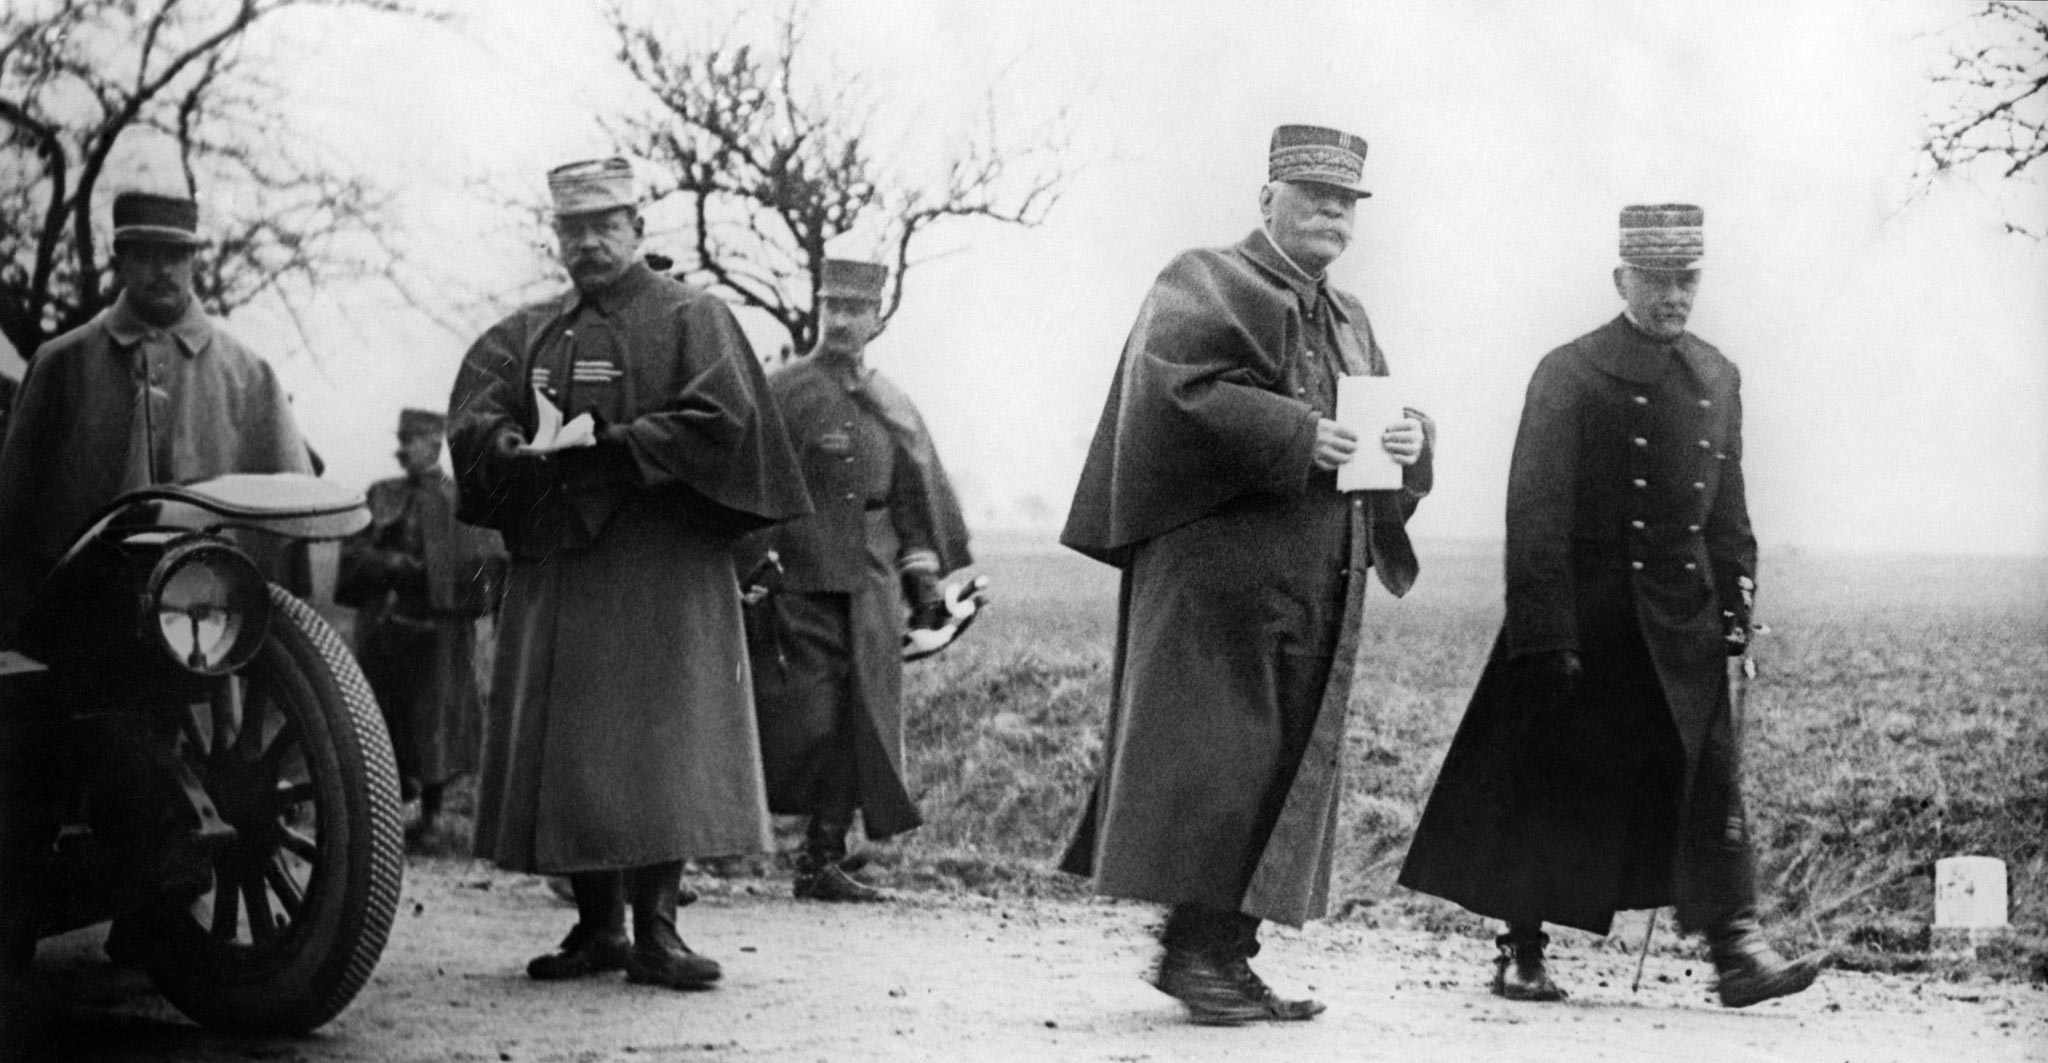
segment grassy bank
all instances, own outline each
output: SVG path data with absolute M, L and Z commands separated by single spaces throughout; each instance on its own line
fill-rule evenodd
M 1935 859 L 1964 853 L 1999 856 L 2009 864 L 2014 940 L 1986 951 L 1993 969 L 2048 978 L 2048 848 L 2048 563 L 2001 560 L 1767 557 L 1759 617 L 1771 627 L 1757 651 L 1763 673 L 1750 691 L 1745 769 L 1765 894 L 1780 931 L 1804 943 L 1830 945 L 1845 965 L 1908 970 L 1941 965 L 1928 951 Z M 1003 553 L 984 562 L 999 602 L 963 645 L 908 674 L 910 780 L 930 823 L 887 855 L 891 873 L 906 881 L 945 880 L 990 891 L 1072 889 L 1047 869 L 1056 860 L 1093 775 L 1108 696 L 1108 656 L 1114 617 L 1114 573 L 1072 555 Z M 1491 933 L 1478 919 L 1392 886 L 1407 840 L 1500 620 L 1499 559 L 1487 549 L 1424 553 L 1425 576 L 1407 600 L 1370 597 L 1362 673 L 1353 700 L 1334 899 L 1350 917 L 1412 922 L 1462 933 Z
M 1930 952 L 1934 860 L 1963 853 L 1999 856 L 2009 867 L 2014 936 L 1985 950 L 1977 970 L 2048 980 L 2048 561 L 1766 557 L 1759 616 L 1771 629 L 1757 644 L 1761 673 L 1749 696 L 1745 768 L 1764 893 L 1774 930 L 1801 945 L 1828 945 L 1846 966 L 1955 975 L 1965 969 Z M 973 890 L 998 895 L 1081 895 L 1085 885 L 1052 871 L 1095 773 L 1107 705 L 1116 573 L 1065 552 L 993 549 L 977 569 L 991 577 L 997 602 L 961 645 L 906 671 L 908 781 L 928 820 L 922 829 L 876 849 L 875 876 L 890 886 Z M 1500 564 L 1493 549 L 1424 547 L 1424 577 L 1406 600 L 1369 595 L 1361 677 L 1353 693 L 1333 907 L 1345 917 L 1479 936 L 1495 930 L 1462 910 L 1393 886 L 1411 831 L 1500 621 Z M 433 848 L 464 850 L 469 793 L 460 788 Z M 787 858 L 730 864 L 731 873 L 780 875 Z M 783 824 L 786 846 L 797 840 L 794 822 Z

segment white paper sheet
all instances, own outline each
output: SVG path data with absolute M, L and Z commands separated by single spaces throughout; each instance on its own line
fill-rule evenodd
M 1337 487 L 1341 491 L 1398 489 L 1403 485 L 1403 468 L 1380 444 L 1380 436 L 1387 427 L 1405 419 L 1404 405 L 1396 392 L 1392 378 L 1383 376 L 1347 376 L 1339 377 L 1334 420 L 1358 436 L 1359 446 L 1352 459 L 1337 468 Z
M 534 439 L 518 448 L 523 453 L 548 453 L 565 449 L 595 445 L 594 419 L 587 411 L 564 423 L 562 411 L 536 386 L 534 392 L 537 411 L 537 422 Z

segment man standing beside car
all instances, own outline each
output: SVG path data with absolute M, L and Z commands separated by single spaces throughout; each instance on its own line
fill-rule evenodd
M 548 175 L 560 256 L 574 289 L 525 308 L 491 328 L 467 353 L 451 397 L 449 436 L 463 520 L 500 531 L 510 555 L 478 798 L 476 851 L 509 870 L 569 876 L 579 919 L 557 951 L 534 958 L 526 970 L 536 980 L 579 978 L 624 969 L 629 980 L 680 989 L 703 989 L 720 977 L 720 965 L 686 947 L 675 926 L 684 859 L 767 851 L 769 834 L 732 546 L 738 535 L 810 511 L 802 479 L 758 363 L 730 310 L 711 294 L 655 273 L 637 254 L 643 228 L 629 163 L 615 158 L 559 166 Z M 552 436 L 559 416 L 586 432 Z

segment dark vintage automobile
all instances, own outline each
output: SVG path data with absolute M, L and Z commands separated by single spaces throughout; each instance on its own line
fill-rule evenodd
M 272 1033 L 310 1031 L 341 1012 L 366 982 L 386 943 L 398 900 L 403 861 L 398 783 L 388 735 L 362 672 L 333 629 L 307 604 L 268 579 L 252 559 L 296 541 L 340 539 L 370 520 L 361 494 L 308 476 L 279 474 L 146 487 L 124 495 L 92 522 L 33 595 L 16 647 L 0 655 L 0 712 L 8 713 L 10 848 L 3 866 L 15 912 L 12 947 L 111 919 L 107 953 L 146 969 L 165 998 L 201 1024 L 225 1030 Z

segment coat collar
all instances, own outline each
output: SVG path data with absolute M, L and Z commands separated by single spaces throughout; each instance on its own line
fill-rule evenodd
M 609 317 L 614 315 L 625 305 L 654 283 L 655 273 L 644 261 L 636 258 L 615 282 L 593 295 L 587 295 L 577 292 L 578 298 L 572 302 L 572 308 L 590 306 Z
M 101 313 L 102 325 L 120 348 L 132 347 L 159 333 L 168 333 L 175 339 L 177 348 L 188 359 L 195 357 L 210 345 L 214 334 L 213 326 L 200 307 L 196 298 L 190 302 L 181 318 L 166 329 L 159 329 L 142 318 L 133 307 L 124 293 L 116 302 Z
M 1588 360 L 1599 370 L 1609 375 L 1636 383 L 1651 383 L 1663 377 L 1674 358 L 1686 365 L 1696 379 L 1706 380 L 1706 367 L 1701 343 L 1689 333 L 1682 334 L 1676 341 L 1663 341 L 1649 336 L 1634 326 L 1623 313 L 1590 335 L 1592 342 L 1586 345 Z
M 1253 264 L 1256 269 L 1270 281 L 1284 287 L 1293 293 L 1305 313 L 1311 311 L 1319 300 L 1327 302 L 1339 320 L 1348 322 L 1350 316 L 1339 300 L 1333 298 L 1327 284 L 1327 272 L 1321 276 L 1311 278 L 1281 252 L 1262 227 L 1253 231 L 1236 245 L 1235 250 Z

